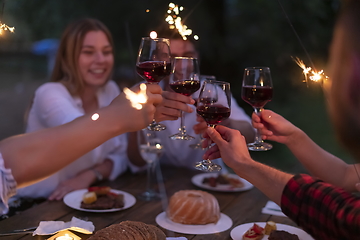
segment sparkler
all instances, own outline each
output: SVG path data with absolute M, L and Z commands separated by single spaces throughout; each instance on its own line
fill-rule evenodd
M 2 21 L 3 13 L 5 6 L 5 0 L 2 5 L 2 9 L 0 13 L 0 35 L 2 35 L 4 31 L 9 31 L 13 33 L 15 29 L 15 27 L 10 27 L 4 23 Z
M 179 16 L 180 12 L 184 10 L 184 7 L 177 5 L 173 3 L 169 3 L 169 8 L 167 11 L 167 15 L 165 19 L 165 21 L 169 24 L 169 28 L 172 29 L 177 29 L 180 35 L 182 36 L 183 40 L 187 40 L 187 36 L 189 36 L 193 34 L 192 30 L 182 23 L 182 18 Z M 200 39 L 198 35 L 193 35 L 194 39 L 196 40 Z
M 306 67 L 306 66 L 302 60 L 296 57 L 292 57 L 299 67 L 303 69 L 303 73 L 305 78 L 303 81 L 304 82 L 308 85 L 308 79 L 315 82 L 319 82 L 323 83 L 324 80 L 329 79 L 327 78 L 329 77 L 324 74 L 323 70 L 319 71 L 314 70 L 313 71 L 311 67 Z M 289 18 L 280 0 L 278 0 L 278 2 L 287 20 L 295 35 L 303 49 L 308 57 L 309 61 L 310 61 L 312 66 L 314 66 L 311 59 L 309 54 L 304 45 L 302 41 L 294 27 Z
M 0 20 L 0 35 L 2 35 L 4 31 L 9 31 L 13 33 L 15 29 L 15 27 L 10 27 L 4 23 L 3 24 Z
M 323 70 L 319 71 L 314 70 L 313 71 L 311 67 L 306 67 L 306 66 L 302 60 L 297 57 L 292 57 L 299 67 L 303 69 L 303 73 L 305 78 L 303 81 L 304 83 L 305 81 L 307 85 L 308 83 L 308 79 L 315 82 L 320 82 L 322 83 L 323 81 L 328 79 L 328 76 L 326 76 Z
M 139 110 L 142 109 L 142 104 L 146 103 L 148 98 L 146 94 L 146 84 L 142 83 L 141 85 L 140 83 L 140 92 L 138 93 L 136 93 L 125 87 L 123 91 L 125 94 L 127 99 L 131 101 L 132 107 Z

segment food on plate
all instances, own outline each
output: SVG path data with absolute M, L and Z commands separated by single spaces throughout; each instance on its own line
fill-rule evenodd
M 104 195 L 108 194 L 111 190 L 111 188 L 107 186 L 92 186 L 94 187 L 89 187 L 88 190 L 90 192 L 94 192 L 97 193 L 95 194 L 99 196 L 100 195 Z
M 97 196 L 95 192 L 86 192 L 83 196 L 83 200 L 82 200 L 84 204 L 90 204 L 96 201 L 97 200 Z
M 124 195 L 122 194 L 116 194 L 110 191 L 112 189 L 109 187 L 90 187 L 87 192 L 83 195 L 82 201 L 80 207 L 86 209 L 101 210 L 117 208 L 121 208 L 124 207 Z
M 265 235 L 270 235 L 271 232 L 275 230 L 277 230 L 277 228 L 276 223 L 272 221 L 268 221 L 267 223 L 266 221 L 266 224 L 264 228 L 264 231 Z
M 117 224 L 114 224 L 107 227 L 98 231 L 92 236 L 87 240 L 114 240 L 112 239 L 123 240 L 133 239 L 140 240 L 165 240 L 166 236 L 164 232 L 157 227 L 153 225 L 147 224 L 142 222 L 132 221 L 124 221 Z
M 272 231 L 268 239 L 271 240 L 299 240 L 299 238 L 296 234 L 292 234 L 286 231 L 281 230 L 274 230 L 276 231 Z
M 244 186 L 243 182 L 240 179 L 232 177 L 226 174 L 219 174 L 215 177 L 207 177 L 203 179 L 202 183 L 210 185 L 211 187 L 215 187 L 220 184 L 221 185 L 230 185 L 235 188 L 239 188 Z
M 218 202 L 216 198 L 211 194 L 207 192 L 198 190 L 181 190 L 172 195 L 169 201 L 168 207 L 166 211 L 167 217 L 172 221 L 177 223 L 193 225 L 201 225 L 211 223 L 217 223 L 220 217 L 220 210 Z
M 244 240 L 259 240 L 263 238 L 264 234 L 264 228 L 263 228 L 255 223 L 254 224 L 254 225 L 247 230 L 244 234 L 242 238 Z

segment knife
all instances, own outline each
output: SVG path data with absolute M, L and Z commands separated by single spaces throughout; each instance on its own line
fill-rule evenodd
M 2 233 L 0 233 L 0 236 L 6 236 L 18 234 L 24 234 L 33 233 L 34 231 L 37 227 L 32 227 L 30 228 L 20 229 L 14 230 L 10 232 Z

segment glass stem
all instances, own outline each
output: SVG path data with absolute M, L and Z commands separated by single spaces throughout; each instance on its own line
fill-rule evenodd
M 185 117 L 183 111 L 180 111 L 180 126 L 179 130 L 184 136 L 186 133 L 186 129 L 184 123 L 184 119 Z
M 148 163 L 147 164 L 147 182 L 146 191 L 150 193 L 154 191 L 152 187 L 153 173 L 154 166 L 155 160 L 154 162 Z
M 206 150 L 207 150 L 211 148 L 211 144 L 213 143 L 211 139 L 212 138 L 208 138 L 208 147 L 207 145 Z M 214 128 L 217 126 L 214 124 L 209 124 L 209 127 Z M 211 160 L 207 159 L 206 160 L 206 161 L 211 162 Z
M 260 131 L 256 129 L 255 142 L 255 143 L 259 143 L 263 142 Z M 260 118 L 260 113 L 262 109 L 263 108 L 258 108 L 254 107 L 254 111 Z

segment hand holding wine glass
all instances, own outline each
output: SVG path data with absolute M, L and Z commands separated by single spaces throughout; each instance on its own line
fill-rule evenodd
M 136 70 L 139 75 L 150 84 L 157 84 L 164 78 L 170 74 L 171 66 L 171 60 L 169 44 L 169 40 L 164 38 L 156 38 L 144 37 L 141 41 L 138 54 L 136 65 Z M 165 129 L 165 126 L 157 123 L 156 124 L 155 120 L 147 127 L 151 130 L 156 131 L 160 131 Z
M 242 99 L 253 107 L 256 114 L 258 115 L 267 102 L 271 101 L 273 93 L 272 81 L 271 77 L 270 68 L 266 67 L 249 67 L 245 69 L 242 86 Z M 254 151 L 266 151 L 272 149 L 272 145 L 263 141 L 261 135 L 259 131 L 257 131 L 254 142 L 248 144 L 248 149 Z
M 175 57 L 173 60 L 171 74 L 169 80 L 169 86 L 174 92 L 182 94 L 186 96 L 190 96 L 200 88 L 199 73 L 199 69 L 198 62 L 196 58 L 186 57 Z M 171 139 L 176 140 L 191 140 L 195 138 L 187 134 L 186 129 L 184 123 L 184 113 L 181 111 L 179 132 L 175 134 L 170 136 Z
M 218 124 L 230 116 L 231 108 L 231 99 L 230 84 L 222 81 L 206 80 L 203 84 L 199 96 L 197 103 L 197 113 L 207 122 L 208 126 L 215 128 L 214 127 Z M 195 168 L 199 170 L 208 171 L 221 171 L 221 166 L 214 163 L 208 159 L 206 159 L 196 163 Z
M 154 188 L 154 182 L 157 181 L 155 167 L 162 153 L 163 149 L 160 139 L 156 136 L 156 132 L 145 128 L 137 132 L 137 139 L 139 151 L 142 157 L 147 163 L 147 180 L 146 191 L 140 194 L 139 197 L 141 199 L 147 201 L 158 199 L 160 198 L 159 193 L 156 192 Z
M 199 141 L 197 143 L 191 144 L 188 146 L 193 149 L 199 149 L 204 150 L 207 148 L 203 148 L 202 145 L 203 140 L 204 140 L 202 136 L 202 133 L 197 134 L 199 135 Z M 197 107 L 197 101 L 199 94 L 197 94 L 196 91 L 193 95 L 193 99 L 195 100 L 194 106 Z M 214 76 L 205 76 L 205 79 L 208 80 L 216 80 L 216 77 Z

